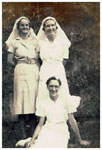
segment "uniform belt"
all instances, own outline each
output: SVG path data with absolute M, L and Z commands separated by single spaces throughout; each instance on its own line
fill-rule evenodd
M 62 124 L 66 123 L 66 121 L 58 122 L 53 122 L 47 121 L 47 123 L 58 124 Z
M 17 60 L 17 64 L 24 64 L 22 63 L 27 64 L 33 64 L 37 63 L 37 59 L 31 58 L 26 57 L 25 59 L 21 59 Z

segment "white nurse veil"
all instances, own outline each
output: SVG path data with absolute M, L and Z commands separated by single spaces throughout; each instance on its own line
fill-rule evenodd
M 17 28 L 17 24 L 21 19 L 25 19 L 29 21 L 30 23 L 30 21 L 27 17 L 23 16 L 21 17 L 16 20 L 11 33 L 6 42 L 5 42 L 8 48 L 11 44 L 12 40 L 13 40 L 20 36 L 19 33 L 19 32 Z M 32 38 L 37 39 L 37 38 L 32 28 L 30 28 L 30 32 L 29 33 Z
M 46 17 L 42 22 L 41 26 L 37 35 L 37 37 L 38 39 L 43 41 L 43 39 L 44 41 L 47 37 L 43 29 L 44 22 L 47 20 L 52 20 L 57 24 L 55 25 L 59 28 L 57 28 L 57 32 L 56 36 L 58 37 L 67 43 L 67 47 L 69 48 L 71 44 L 71 43 L 66 35 L 58 23 L 55 18 L 51 17 Z

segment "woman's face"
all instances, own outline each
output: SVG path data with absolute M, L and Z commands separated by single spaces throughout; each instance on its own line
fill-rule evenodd
M 44 30 L 46 35 L 48 36 L 52 36 L 56 35 L 56 29 L 57 31 L 56 24 L 53 20 L 47 20 L 46 22 L 45 20 Z
M 58 93 L 60 86 L 58 81 L 56 80 L 51 80 L 48 85 L 49 94 L 51 98 L 51 99 L 56 100 L 57 96 L 58 98 Z
M 25 19 L 22 19 L 20 22 L 19 26 L 19 30 L 20 34 L 28 34 L 30 28 L 29 23 L 29 21 Z

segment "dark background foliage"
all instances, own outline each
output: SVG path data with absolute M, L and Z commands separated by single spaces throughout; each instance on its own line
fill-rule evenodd
M 77 95 L 81 96 L 81 103 L 75 116 L 81 125 L 86 127 L 87 126 L 86 133 L 88 128 L 90 130 L 90 134 L 92 134 L 87 138 L 97 142 L 90 146 L 95 147 L 99 147 L 100 127 L 99 128 L 100 116 L 100 3 L 96 2 L 3 2 L 2 5 L 2 63 L 3 74 L 2 83 L 2 97 L 3 95 L 2 102 L 3 129 L 3 138 L 4 142 L 3 143 L 4 147 L 12 147 L 7 141 L 5 145 L 5 138 L 4 134 L 6 131 L 6 125 L 8 125 L 12 122 L 17 122 L 17 118 L 11 115 L 10 110 L 10 106 L 12 106 L 13 81 L 13 73 L 14 69 L 7 65 L 7 50 L 5 44 L 5 42 L 12 30 L 15 20 L 21 16 L 26 16 L 31 20 L 31 24 L 36 34 L 37 34 L 42 20 L 47 16 L 51 16 L 55 17 L 70 40 L 72 44 L 69 51 L 70 56 L 65 67 L 71 95 Z M 91 135 L 95 132 L 96 135 Z M 90 136 L 94 136 L 93 138 Z M 82 130 L 83 135 L 84 134 Z

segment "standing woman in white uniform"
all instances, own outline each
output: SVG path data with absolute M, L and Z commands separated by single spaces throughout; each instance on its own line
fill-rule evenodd
M 56 18 L 50 17 L 48 17 L 43 20 L 37 36 L 40 42 L 40 57 L 42 61 L 42 64 L 40 70 L 40 77 L 38 94 L 37 103 L 41 97 L 43 97 L 48 95 L 48 92 L 46 88 L 46 81 L 49 77 L 54 76 L 61 79 L 62 84 L 60 92 L 61 92 L 61 95 L 65 96 L 65 99 L 67 96 L 67 101 L 69 101 L 69 103 L 73 103 L 73 105 L 78 106 L 79 106 L 80 101 L 80 97 L 76 96 L 71 96 L 69 90 L 69 88 L 67 82 L 64 66 L 62 62 L 69 58 L 69 48 L 71 44 L 71 43 L 68 38 L 55 19 Z
M 35 101 L 37 96 L 38 84 L 39 69 L 38 60 L 38 41 L 35 34 L 33 30 L 30 26 L 30 22 L 28 18 L 24 17 L 19 17 L 21 18 L 17 19 L 15 23 L 12 31 L 7 41 L 6 40 L 6 44 L 8 48 L 8 62 L 10 65 L 15 67 L 14 72 L 14 96 L 13 111 L 16 116 L 17 114 L 21 125 L 21 129 L 23 138 L 27 138 L 26 137 L 25 127 L 26 115 L 29 114 L 29 118 L 32 119 L 33 127 L 34 125 L 34 121 L 35 105 Z

